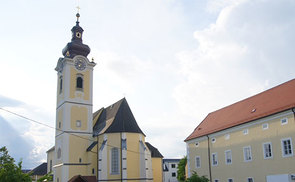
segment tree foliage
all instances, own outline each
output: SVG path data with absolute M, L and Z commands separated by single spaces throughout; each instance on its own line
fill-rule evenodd
M 14 163 L 15 161 L 8 153 L 8 151 L 6 147 L 2 147 L 1 149 L 0 147 L 0 182 L 31 182 L 32 180 L 29 174 L 24 174 L 21 170 L 22 166 L 22 162 L 20 161 L 17 165 Z
M 201 176 L 197 176 L 199 175 L 195 172 L 193 172 L 193 175 L 185 181 L 188 182 L 209 182 L 209 179 L 204 176 L 199 177 Z
M 187 162 L 187 158 L 186 156 L 184 157 L 179 161 L 177 169 L 177 178 L 180 182 L 184 182 L 186 178 L 186 174 L 185 170 Z
M 53 177 L 51 173 L 49 173 L 44 176 L 38 179 L 37 182 L 49 181 L 47 182 L 52 181 L 53 181 Z

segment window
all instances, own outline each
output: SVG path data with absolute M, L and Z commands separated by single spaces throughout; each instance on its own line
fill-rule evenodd
M 171 164 L 171 168 L 175 168 L 175 164 Z
M 229 177 L 228 182 L 233 182 L 233 180 L 234 179 L 230 178 Z
M 82 161 L 81 157 L 80 159 L 79 157 L 79 163 L 83 162 Z
M 111 174 L 119 174 L 119 149 L 115 147 L 116 148 L 112 148 L 111 151 Z
M 244 135 L 247 135 L 249 133 L 248 129 L 244 129 L 243 132 Z
M 225 163 L 228 164 L 232 164 L 232 155 L 231 150 L 227 150 L 226 152 L 225 150 Z
M 251 177 L 250 176 L 247 180 L 247 182 L 254 182 L 254 179 Z
M 81 120 L 77 120 L 76 123 L 76 127 L 81 127 Z
M 52 170 L 52 160 L 50 160 L 50 173 Z
M 212 166 L 217 166 L 218 164 L 218 162 L 217 153 L 213 153 L 212 156 Z
M 217 142 L 216 141 L 216 138 L 212 138 L 211 141 L 213 143 Z
M 264 159 L 267 159 L 272 158 L 272 146 L 270 142 L 266 143 L 264 143 L 263 146 Z
M 63 78 L 64 77 L 60 76 L 60 80 L 59 85 L 60 83 L 59 88 L 59 93 L 62 93 L 62 88 L 63 82 Z
M 96 169 L 92 168 L 92 174 L 95 174 L 95 170 Z
M 262 126 L 263 131 L 264 130 L 268 129 L 268 123 L 264 123 Z
M 219 182 L 219 180 L 217 179 L 215 179 L 214 182 Z
M 61 148 L 58 148 L 57 153 L 57 158 L 60 159 L 61 157 Z
M 126 139 L 121 139 L 122 150 L 127 150 L 127 143 Z
M 59 122 L 59 128 L 61 128 L 61 122 Z
M 244 154 L 244 160 L 245 162 L 253 160 L 252 159 L 251 148 L 252 147 L 248 146 L 243 148 Z
M 201 160 L 200 156 L 196 156 L 196 168 L 200 168 L 201 166 Z
M 83 91 L 83 75 L 81 74 L 77 74 L 76 83 L 76 90 Z
M 288 123 L 288 119 L 286 118 L 285 118 L 281 120 L 281 125 L 284 125 Z
M 293 156 L 293 151 L 291 138 L 286 138 L 288 139 L 283 139 L 281 140 L 282 146 L 282 153 L 283 157 L 288 157 Z
M 176 177 L 176 173 L 174 171 L 172 174 L 172 177 Z
M 57 178 L 57 182 L 59 182 L 59 178 Z
M 225 136 L 225 140 L 229 140 L 230 138 L 230 134 L 226 134 Z
M 195 144 L 197 148 L 199 146 L 199 142 L 197 142 Z

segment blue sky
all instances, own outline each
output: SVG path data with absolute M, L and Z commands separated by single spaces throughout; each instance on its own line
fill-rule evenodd
M 204 118 L 208 113 L 258 93 L 294 78 L 295 36 L 295 2 L 291 0 L 190 0 L 186 1 L 168 0 L 144 0 L 140 1 L 130 0 L 86 0 L 76 1 L 70 0 L 58 1 L 14 0 L 1 2 L 1 45 L 1 73 L 0 106 L 51 126 L 55 125 L 56 77 L 55 66 L 63 48 L 71 39 L 70 29 L 74 26 L 77 3 L 81 8 L 80 25 L 84 28 L 83 41 L 91 47 L 90 60 L 93 56 L 97 65 L 94 70 L 94 110 L 108 106 L 125 96 L 139 125 L 147 136 L 146 140 L 154 145 L 167 158 L 181 157 L 186 154 L 186 147 L 183 141 Z M 16 159 L 23 158 L 25 168 L 32 168 L 46 160 L 46 152 L 54 143 L 54 130 L 22 119 L 0 110 L 0 146 L 7 145 L 10 152 Z

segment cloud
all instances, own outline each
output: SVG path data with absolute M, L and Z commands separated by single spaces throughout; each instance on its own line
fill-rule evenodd
M 292 69 L 295 65 L 295 62 L 292 60 L 295 56 L 293 49 L 294 45 L 295 15 L 294 9 L 295 5 L 295 1 L 265 1 L 261 0 L 249 1 L 244 0 L 223 4 L 217 19 L 215 23 L 204 29 L 195 31 L 194 36 L 198 44 L 197 49 L 193 50 L 182 51 L 178 55 L 180 69 L 179 74 L 183 80 L 174 90 L 174 96 L 181 109 L 182 113 L 193 116 L 200 122 L 208 113 L 232 103 L 245 98 L 293 78 L 295 75 Z M 196 127 L 196 123 L 192 126 Z

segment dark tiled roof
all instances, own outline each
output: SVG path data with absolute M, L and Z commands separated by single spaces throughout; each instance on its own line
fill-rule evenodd
M 32 170 L 32 175 L 43 175 L 47 174 L 47 163 L 42 163 L 42 164 L 38 166 Z
M 223 108 L 214 112 L 210 113 L 206 117 L 185 140 L 186 141 L 199 137 L 214 133 L 229 128 L 249 122 L 258 119 L 280 112 L 290 109 L 295 107 L 295 79 L 294 79 L 287 82 L 258 94 L 246 99 Z
M 68 182 L 95 182 L 97 181 L 95 176 L 87 176 L 75 175 L 77 176 L 73 176 Z
M 146 145 L 151 152 L 151 157 L 154 158 L 163 158 L 162 154 L 158 151 L 159 150 L 150 144 L 151 143 L 145 142 Z
M 144 134 L 138 125 L 126 100 L 125 97 L 117 102 L 106 108 L 105 109 L 103 108 L 97 111 L 93 114 L 94 121 L 93 121 L 95 124 L 93 128 L 93 135 L 96 136 L 105 133 L 116 133 L 125 132 L 136 133 L 140 133 Z

